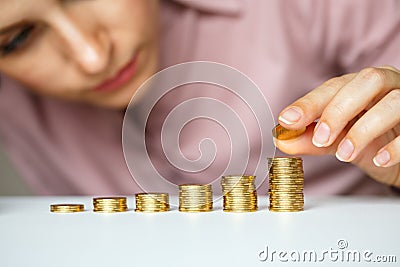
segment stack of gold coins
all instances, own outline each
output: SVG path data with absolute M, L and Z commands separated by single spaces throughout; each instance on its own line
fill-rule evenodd
M 229 212 L 251 212 L 257 210 L 257 194 L 255 186 L 255 176 L 236 176 L 232 175 L 230 176 L 223 176 L 221 182 L 222 186 L 223 198 L 223 210 Z
M 204 212 L 211 211 L 213 207 L 212 189 L 211 185 L 202 185 L 186 184 L 179 186 L 179 211 L 186 212 Z
M 169 202 L 169 195 L 166 193 L 138 193 L 140 194 L 135 194 L 136 203 L 136 207 L 135 211 L 138 212 L 160 212 L 169 211 L 170 207 Z
M 95 212 L 111 213 L 115 212 L 123 212 L 128 210 L 127 203 L 127 198 L 125 197 L 100 197 L 98 198 L 93 198 L 94 213 Z
M 278 158 L 268 158 L 269 169 L 269 197 L 270 203 L 269 208 L 271 211 L 294 212 L 303 210 L 304 202 L 303 187 L 304 189 L 304 176 L 302 162 L 302 158 L 292 157 L 282 157 Z
M 82 204 L 54 204 L 50 205 L 50 210 L 51 212 L 62 213 L 69 213 L 80 212 L 84 211 L 84 205 Z

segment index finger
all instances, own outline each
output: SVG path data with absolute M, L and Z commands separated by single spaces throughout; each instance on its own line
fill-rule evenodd
M 325 82 L 321 85 L 300 98 L 284 109 L 280 114 L 278 118 L 280 124 L 289 129 L 299 129 L 307 126 L 313 122 L 321 116 L 323 110 L 339 91 L 344 86 L 356 76 L 355 72 L 338 77 L 333 78 Z

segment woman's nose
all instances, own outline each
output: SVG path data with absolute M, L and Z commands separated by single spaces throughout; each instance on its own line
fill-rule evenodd
M 91 34 L 82 32 L 77 40 L 73 46 L 72 52 L 74 53 L 74 59 L 85 72 L 92 74 L 101 73 L 107 66 L 110 60 L 111 44 L 105 32 L 93 33 Z
M 104 30 L 95 27 L 89 27 L 86 25 L 81 25 L 65 17 L 60 16 L 56 19 L 57 23 L 56 26 L 59 33 L 67 46 L 68 55 L 85 73 L 94 74 L 100 73 L 105 70 L 109 63 L 111 55 L 112 43 L 108 33 Z

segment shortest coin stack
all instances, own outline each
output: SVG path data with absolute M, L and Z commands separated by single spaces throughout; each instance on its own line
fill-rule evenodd
M 268 158 L 268 163 L 270 168 L 269 175 L 269 198 L 270 202 L 269 209 L 272 211 L 291 212 L 302 211 L 304 204 L 304 197 L 303 193 L 304 183 L 304 176 L 302 162 L 302 158 L 290 157 L 281 157 L 279 158 Z
M 213 206 L 212 188 L 211 185 L 202 185 L 186 184 L 179 186 L 179 211 L 186 212 L 207 212 L 212 210 Z
M 125 197 L 100 197 L 98 198 L 93 198 L 94 213 L 95 212 L 112 213 L 117 212 L 124 212 L 128 210 L 127 203 L 127 198 Z
M 82 204 L 54 204 L 50 205 L 50 210 L 51 212 L 62 213 L 69 213 L 80 212 L 84 211 L 84 205 Z
M 169 195 L 166 193 L 138 193 L 140 194 L 135 194 L 136 203 L 136 207 L 135 211 L 138 212 L 160 212 L 169 211 L 170 207 L 169 202 Z
M 257 210 L 257 194 L 255 186 L 255 176 L 245 176 L 232 175 L 228 176 L 223 176 L 221 181 L 223 197 L 223 210 L 227 212 L 252 212 Z

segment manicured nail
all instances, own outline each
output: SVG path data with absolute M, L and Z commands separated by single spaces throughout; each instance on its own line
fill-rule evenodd
M 295 107 L 291 107 L 285 111 L 279 116 L 278 120 L 286 124 L 290 125 L 295 123 L 299 121 L 300 120 L 302 116 L 302 112 L 299 108 Z
M 341 161 L 348 162 L 351 157 L 355 149 L 353 144 L 352 143 L 349 139 L 344 139 L 346 140 L 342 141 L 336 153 L 336 157 Z
M 379 167 L 382 166 L 386 165 L 390 160 L 390 155 L 388 151 L 387 150 L 383 150 L 379 152 L 378 153 L 373 159 L 374 164 Z
M 325 123 L 323 122 L 319 124 L 319 125 L 315 131 L 312 141 L 315 146 L 319 147 L 323 147 L 329 141 L 330 135 L 330 129 L 328 125 Z

